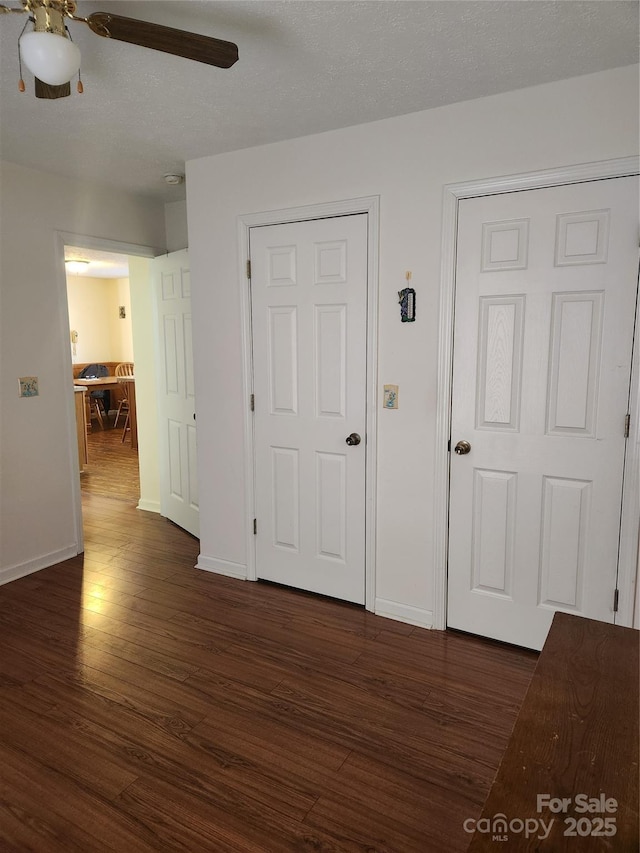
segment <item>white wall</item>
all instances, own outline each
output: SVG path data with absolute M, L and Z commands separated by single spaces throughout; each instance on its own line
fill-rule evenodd
M 187 218 L 186 201 L 182 201 L 170 202 L 165 204 L 165 219 L 167 246 L 167 251 L 172 252 L 188 248 L 188 237 Z
M 78 534 L 72 503 L 77 456 L 70 375 L 71 369 L 64 264 L 56 232 L 60 231 L 164 249 L 164 206 L 114 190 L 108 186 L 68 180 L 5 162 L 0 164 L 0 392 L 2 400 L 0 422 L 0 582 L 54 563 L 77 552 Z M 18 376 L 37 375 L 40 383 L 40 397 L 18 398 Z
M 128 278 L 114 279 L 116 301 L 114 305 L 110 306 L 110 313 L 109 318 L 112 330 L 112 338 L 115 342 L 117 356 L 111 361 L 133 361 L 133 345 L 131 307 L 130 285 Z M 122 306 L 125 310 L 125 317 L 121 319 L 119 311 Z
M 242 427 L 245 402 L 242 395 L 240 293 L 243 280 L 238 262 L 237 217 L 243 214 L 379 194 L 381 201 L 380 254 L 379 386 L 388 383 L 400 385 L 399 411 L 380 411 L 378 445 L 377 599 L 428 626 L 433 606 L 432 525 L 434 502 L 440 499 L 433 489 L 442 189 L 444 184 L 632 155 L 638 153 L 638 67 L 633 66 L 323 134 L 196 160 L 187 163 L 187 202 L 192 280 L 200 481 L 201 553 L 209 564 L 230 563 L 240 575 L 247 562 Z M 417 296 L 417 322 L 400 324 L 397 299 L 406 270 L 412 270 Z
M 134 360 L 136 381 L 136 400 L 140 486 L 140 498 L 137 508 L 160 513 L 159 459 L 158 436 L 156 339 L 156 309 L 154 300 L 150 261 L 146 258 L 130 257 L 129 263 L 134 349 Z
M 128 278 L 112 279 L 98 278 L 67 274 L 68 311 L 70 328 L 78 332 L 78 338 L 72 360 L 74 364 L 93 362 L 114 362 L 133 361 L 133 348 L 131 322 L 131 309 Z M 119 306 L 125 306 L 125 319 L 119 318 Z

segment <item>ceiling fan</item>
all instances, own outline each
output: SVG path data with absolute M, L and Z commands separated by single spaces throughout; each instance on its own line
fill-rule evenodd
M 19 41 L 21 59 L 34 75 L 36 97 L 50 99 L 70 96 L 70 79 L 80 71 L 80 51 L 72 41 L 65 22 L 66 18 L 85 23 L 97 35 L 138 45 L 222 68 L 230 68 L 238 59 L 238 46 L 231 42 L 105 12 L 97 12 L 85 18 L 76 15 L 76 0 L 21 0 L 22 7 L 10 7 L 0 4 L 0 13 L 29 13 L 34 30 L 21 34 Z M 82 93 L 82 82 L 78 80 L 78 91 Z M 20 90 L 24 92 L 24 82 L 20 79 Z

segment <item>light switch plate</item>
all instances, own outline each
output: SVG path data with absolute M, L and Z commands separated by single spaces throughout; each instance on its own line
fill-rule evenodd
M 398 385 L 384 385 L 383 404 L 384 409 L 398 409 Z
M 19 397 L 33 397 L 39 395 L 38 382 L 38 377 L 35 376 L 19 377 Z

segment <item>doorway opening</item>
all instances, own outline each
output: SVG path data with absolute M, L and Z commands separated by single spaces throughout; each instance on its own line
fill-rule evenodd
M 153 333 L 154 329 L 150 282 L 151 277 L 150 262 L 158 253 L 152 248 L 69 232 L 58 232 L 56 236 L 56 251 L 59 273 L 57 277 L 58 296 L 61 309 L 60 319 L 67 331 L 66 342 L 60 356 L 69 375 L 68 421 L 68 452 L 73 471 L 71 496 L 75 520 L 75 530 L 78 553 L 84 552 L 84 524 L 82 502 L 81 467 L 79 439 L 83 431 L 78 428 L 77 412 L 82 412 L 84 407 L 78 406 L 74 390 L 74 363 L 79 363 L 84 356 L 91 358 L 91 354 L 77 345 L 86 340 L 76 325 L 70 325 L 65 257 L 67 247 L 77 250 L 81 260 L 87 260 L 86 255 L 95 252 L 115 256 L 125 256 L 129 267 L 128 272 L 131 301 L 131 312 L 125 307 L 125 320 L 130 317 L 132 324 L 134 359 L 138 374 L 137 412 L 148 426 L 139 425 L 143 434 L 142 449 L 138 455 L 139 485 L 139 500 L 131 502 L 134 507 L 159 512 L 159 500 L 156 475 L 147 471 L 158 467 L 157 432 L 155 412 L 155 376 L 156 364 Z M 97 316 L 88 327 L 87 340 L 100 329 L 101 316 Z M 74 357 L 71 330 L 78 332 Z M 116 300 L 116 325 L 120 321 L 120 301 Z M 105 356 L 100 353 L 96 355 L 101 363 Z M 109 424 L 113 422 L 114 416 L 110 415 Z M 119 440 L 123 434 L 119 428 Z
M 80 396 L 75 405 L 79 447 L 80 482 L 83 498 L 86 492 L 126 500 L 135 506 L 140 498 L 140 482 L 137 447 L 137 433 L 132 432 L 132 402 L 125 374 L 134 374 L 134 346 L 128 256 L 67 244 L 64 248 L 68 315 L 74 394 Z

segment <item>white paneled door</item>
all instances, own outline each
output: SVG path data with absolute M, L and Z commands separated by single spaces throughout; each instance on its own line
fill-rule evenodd
M 153 259 L 152 269 L 158 320 L 158 398 L 161 514 L 194 535 L 199 536 L 199 519 L 194 380 L 193 369 L 191 298 L 188 252 L 184 250 Z
M 365 602 L 365 460 L 367 276 L 367 214 L 250 228 L 250 244 L 255 410 L 254 414 L 255 448 L 256 554 L 257 577 L 358 603 Z
M 616 586 L 625 449 L 625 416 L 628 410 L 638 271 L 638 179 L 630 177 L 462 200 L 459 207 L 450 475 L 450 522 L 448 592 L 448 626 L 540 650 L 556 609 L 604 621 L 615 622 L 614 597 Z

